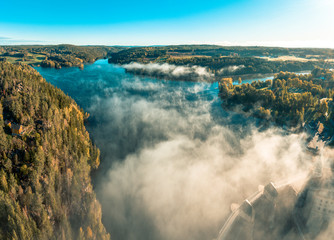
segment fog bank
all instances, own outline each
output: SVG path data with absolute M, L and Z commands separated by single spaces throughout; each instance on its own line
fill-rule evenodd
M 230 66 L 222 68 L 218 71 L 218 73 L 223 74 L 232 74 L 236 71 L 245 67 L 244 65 L 232 65 L 234 66 Z
M 171 87 L 160 82 L 148 83 L 137 77 L 133 83 L 123 82 L 121 87 L 130 91 L 115 92 L 107 99 L 96 98 L 96 103 L 88 110 L 94 115 L 103 115 L 104 128 L 95 131 L 93 135 L 104 154 L 103 160 L 107 170 L 104 177 L 98 180 L 97 193 L 103 207 L 104 223 L 115 239 L 160 239 L 164 240 L 193 239 L 211 239 L 217 236 L 219 229 L 230 212 L 230 205 L 234 202 L 240 203 L 257 189 L 258 185 L 289 178 L 306 173 L 309 166 L 303 150 L 303 135 L 283 135 L 277 128 L 260 132 L 255 126 L 255 122 L 244 119 L 239 115 L 223 112 L 217 98 L 211 99 L 207 97 L 208 85 L 195 84 L 189 87 L 181 86 Z
M 87 125 L 90 135 L 101 150 L 101 167 L 94 175 L 94 187 L 98 198 L 102 205 L 103 221 L 113 240 L 182 240 L 186 239 L 199 240 L 215 238 L 229 213 L 231 202 L 240 203 L 258 189 L 258 185 L 264 185 L 270 181 L 278 181 L 308 172 L 309 165 L 303 149 L 304 144 L 303 136 L 295 134 L 285 135 L 277 129 L 259 130 L 254 119 L 246 118 L 232 112 L 226 112 L 222 109 L 218 94 L 217 84 L 170 81 L 139 77 L 125 73 L 123 69 L 113 65 L 96 64 L 86 66 L 82 72 L 76 69 L 63 69 L 55 71 L 48 69 L 39 69 L 49 81 L 69 93 L 91 116 Z
M 166 78 L 181 80 L 204 81 L 209 81 L 213 80 L 214 74 L 209 72 L 207 68 L 199 66 L 178 66 L 171 64 L 165 63 L 159 64 L 161 63 L 151 63 L 145 64 L 135 62 L 128 64 L 122 65 L 127 71 L 131 73 L 152 76 Z

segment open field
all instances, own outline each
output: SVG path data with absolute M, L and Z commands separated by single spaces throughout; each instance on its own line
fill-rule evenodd
M 305 58 L 294 56 L 280 56 L 278 57 L 273 58 L 271 57 L 258 57 L 264 59 L 265 59 L 269 61 L 296 61 L 303 62 L 314 61 L 318 61 L 318 59 L 312 58 Z

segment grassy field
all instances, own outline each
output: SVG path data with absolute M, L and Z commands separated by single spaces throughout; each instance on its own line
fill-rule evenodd
M 40 54 L 33 54 L 31 53 L 24 59 L 20 57 L 6 56 L 0 56 L 6 58 L 7 62 L 12 63 L 16 63 L 20 62 L 31 65 L 37 65 L 41 63 L 46 57 L 46 55 Z

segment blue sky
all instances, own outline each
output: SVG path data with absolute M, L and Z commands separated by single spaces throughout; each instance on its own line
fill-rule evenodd
M 156 1 L 150 0 L 106 1 L 102 0 L 92 1 L 83 0 L 79 1 L 68 0 L 48 1 L 33 1 L 9 0 L 1 2 L 0 9 L 0 44 L 51 44 L 68 43 L 81 45 L 92 44 L 115 45 L 147 45 L 192 44 L 251 45 L 283 46 L 292 47 L 329 47 L 334 48 L 334 32 L 332 28 L 334 21 L 334 0 L 203 0 L 174 0 Z

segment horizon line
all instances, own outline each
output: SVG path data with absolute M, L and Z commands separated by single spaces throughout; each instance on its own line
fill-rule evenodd
M 297 49 L 314 49 L 312 48 L 321 49 L 329 49 L 333 50 L 334 48 L 334 47 L 330 47 L 318 46 L 320 47 L 312 46 L 292 46 L 268 45 L 262 44 L 264 45 L 240 44 L 228 44 L 200 43 L 191 43 L 169 44 L 164 44 L 142 45 L 125 45 L 117 44 L 113 45 L 103 44 L 74 44 L 68 43 L 50 44 L 48 43 L 44 44 L 38 43 L 40 44 L 17 44 L 13 43 L 15 44 L 0 44 L 0 47 L 21 46 L 54 46 L 67 45 L 85 47 L 91 47 L 95 46 L 104 47 L 126 47 L 130 48 L 151 47 L 159 47 L 180 46 L 207 46 L 228 47 L 253 47 L 272 48 L 276 48 Z

